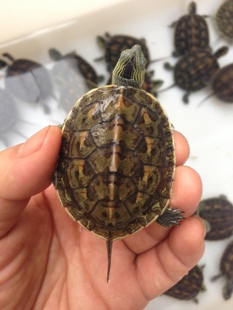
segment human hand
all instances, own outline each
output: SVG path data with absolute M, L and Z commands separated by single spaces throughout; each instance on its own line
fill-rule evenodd
M 198 174 L 191 168 L 182 166 L 189 156 L 189 147 L 184 137 L 174 130 L 177 165 L 173 187 L 173 193 L 170 203 L 172 207 L 183 210 L 185 219 L 179 226 L 168 228 L 163 227 L 156 222 L 140 231 L 121 240 L 114 241 L 113 246 L 111 274 L 110 282 L 106 283 L 107 258 L 106 251 L 106 242 L 92 233 L 80 227 L 78 223 L 72 220 L 61 206 L 54 188 L 51 184 L 51 178 L 55 168 L 61 140 L 61 130 L 57 127 L 50 126 L 42 130 L 29 139 L 26 143 L 10 148 L 0 153 L 0 248 L 1 252 L 0 263 L 0 309 L 32 309 L 36 310 L 49 309 L 78 309 L 87 310 L 91 309 L 102 310 L 108 309 L 137 310 L 143 309 L 150 300 L 161 294 L 181 279 L 200 259 L 204 250 L 204 225 L 198 217 L 190 217 L 195 211 L 201 196 L 202 185 Z

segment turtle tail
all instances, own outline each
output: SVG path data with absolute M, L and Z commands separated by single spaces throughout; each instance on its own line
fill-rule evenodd
M 111 262 L 112 246 L 113 241 L 111 240 L 113 239 L 108 239 L 106 240 L 107 252 L 108 263 L 107 274 L 107 284 L 109 281 L 110 276 Z

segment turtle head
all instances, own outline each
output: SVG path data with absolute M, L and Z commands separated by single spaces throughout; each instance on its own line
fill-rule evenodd
M 124 50 L 121 54 L 119 59 L 113 71 L 112 76 L 112 84 L 126 86 L 132 86 L 140 89 L 144 81 L 145 72 L 146 64 L 146 60 L 139 45 L 135 45 L 130 49 Z
M 188 13 L 191 15 L 195 15 L 196 13 L 196 4 L 193 0 L 189 5 L 188 9 Z

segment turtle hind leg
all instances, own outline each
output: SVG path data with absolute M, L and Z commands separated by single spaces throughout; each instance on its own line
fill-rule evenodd
M 223 294 L 223 296 L 225 300 L 229 300 L 232 296 L 233 290 L 233 280 L 229 280 L 228 278 L 227 282 L 223 288 L 222 292 Z
M 179 225 L 179 222 L 184 219 L 183 215 L 181 214 L 184 213 L 180 210 L 173 208 L 167 208 L 164 213 L 157 218 L 156 222 L 165 227 L 170 227 L 174 225 Z

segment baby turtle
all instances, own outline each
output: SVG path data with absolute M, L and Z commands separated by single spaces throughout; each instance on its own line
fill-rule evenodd
M 111 36 L 109 33 L 105 33 L 105 35 L 103 36 L 97 36 L 97 41 L 100 47 L 104 49 L 105 53 L 104 57 L 107 64 L 107 69 L 111 74 L 113 70 L 117 63 L 121 53 L 123 51 L 130 48 L 135 45 L 140 45 L 140 46 L 145 57 L 147 61 L 147 65 L 149 64 L 150 60 L 149 51 L 144 38 L 139 39 L 131 36 L 125 35 L 115 35 Z M 101 58 L 98 59 L 102 59 L 102 56 Z
M 214 76 L 211 85 L 215 95 L 221 100 L 227 103 L 233 103 L 233 63 L 230 64 L 225 66 L 219 69 Z
M 228 0 L 230 1 L 227 1 L 221 5 L 216 14 L 216 21 L 219 29 L 227 38 L 232 39 L 233 39 L 233 0 Z
M 214 281 L 223 276 L 225 277 L 226 281 L 226 283 L 223 288 L 223 291 L 222 291 L 224 299 L 227 300 L 231 298 L 233 291 L 233 241 L 231 241 L 227 246 L 221 258 L 220 265 L 220 274 L 217 275 L 211 278 L 213 279 L 210 280 Z
M 205 238 L 207 240 L 221 240 L 229 237 L 233 235 L 233 207 L 232 203 L 227 200 L 226 196 L 222 195 L 220 196 L 207 199 L 201 201 L 198 207 L 197 211 L 197 215 L 199 215 L 203 220 L 207 222 L 206 224 L 208 229 Z
M 21 122 L 29 124 L 33 125 L 32 124 L 32 123 L 22 120 L 18 117 L 18 113 L 14 99 L 4 88 L 4 90 L 0 88 L 0 139 L 2 140 L 6 147 L 10 147 L 9 142 L 7 138 L 7 134 L 10 132 L 13 132 L 25 139 L 28 138 L 25 136 L 15 128 L 16 123 L 20 121 Z
M 0 88 L 0 138 L 4 141 L 5 134 L 11 130 L 14 126 L 17 120 L 17 113 L 14 101 L 12 97 L 4 90 Z
M 103 80 L 103 76 L 99 76 L 94 69 L 85 59 L 73 52 L 63 55 L 56 49 L 52 48 L 48 50 L 50 56 L 56 63 L 52 69 L 51 74 L 60 95 L 60 103 L 67 113 L 69 112 L 78 98 L 80 97 L 90 90 L 94 88 L 98 87 L 98 83 Z
M 204 266 L 200 267 L 196 265 L 195 267 L 191 269 L 187 275 L 183 277 L 180 281 L 164 293 L 164 294 L 177 299 L 182 300 L 192 300 L 196 303 L 198 303 L 197 295 L 202 291 L 206 291 L 206 286 L 205 288 L 204 281 L 203 270 Z
M 219 69 L 218 58 L 224 55 L 228 52 L 228 46 L 223 46 L 217 50 L 214 54 L 208 49 L 200 49 L 189 53 L 182 57 L 173 68 L 169 63 L 165 63 L 165 68 L 170 70 L 174 70 L 174 79 L 175 83 L 173 86 L 175 85 L 187 91 L 183 97 L 183 103 L 189 103 L 189 97 L 191 92 L 197 91 L 207 86 L 210 82 L 214 75 L 217 71 Z
M 175 27 L 175 33 L 174 40 L 175 50 L 173 53 L 174 56 L 179 56 L 187 54 L 189 52 L 194 51 L 201 48 L 209 48 L 209 32 L 207 24 L 205 20 L 205 16 L 201 16 L 196 13 L 196 2 L 190 2 L 188 9 L 188 14 L 183 16 L 177 21 L 172 24 L 171 27 Z
M 47 69 L 40 64 L 36 62 L 30 60 L 24 59 L 20 59 L 16 60 L 8 53 L 2 54 L 7 60 L 6 64 L 7 64 L 5 83 L 5 86 L 8 92 L 15 96 L 17 98 L 25 102 L 30 103 L 38 103 L 44 101 L 51 96 L 53 91 L 51 79 Z M 44 107 L 48 113 L 48 108 Z
M 78 100 L 66 119 L 62 127 L 63 137 L 58 162 L 53 181 L 61 202 L 70 215 L 83 226 L 106 240 L 108 257 L 107 282 L 109 278 L 111 262 L 112 241 L 134 233 L 155 221 L 167 227 L 178 224 L 183 217 L 181 211 L 167 207 L 170 199 L 175 167 L 174 144 L 171 124 L 165 112 L 158 101 L 150 94 L 141 89 L 141 85 L 143 84 L 146 60 L 139 45 L 135 45 L 130 49 L 123 51 L 113 72 L 113 85 L 104 86 L 90 91 Z

